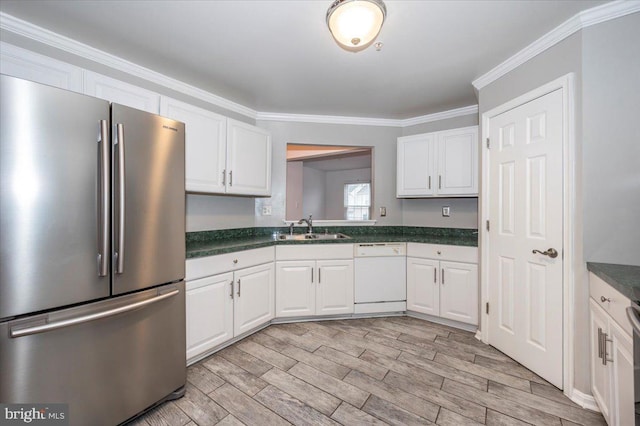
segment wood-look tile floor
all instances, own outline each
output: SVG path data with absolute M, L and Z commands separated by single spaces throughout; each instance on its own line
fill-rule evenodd
M 495 349 L 476 340 L 471 333 L 409 317 L 388 317 L 273 325 L 189 367 L 186 394 L 183 398 L 163 404 L 131 423 L 136 426 L 157 425 L 232 425 L 265 426 L 285 424 L 306 425 L 482 425 L 604 425 L 601 414 L 582 409 L 567 398 L 558 389 Z

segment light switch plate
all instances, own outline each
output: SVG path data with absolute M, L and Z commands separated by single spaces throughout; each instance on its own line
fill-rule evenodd
M 442 209 L 442 216 L 445 217 L 450 217 L 450 207 L 448 206 L 443 206 Z
M 262 215 L 264 216 L 268 216 L 272 215 L 272 207 L 268 205 L 269 206 L 263 206 L 262 209 Z
M 380 213 L 380 217 L 385 217 L 387 213 L 386 211 L 386 207 L 380 207 L 379 211 Z

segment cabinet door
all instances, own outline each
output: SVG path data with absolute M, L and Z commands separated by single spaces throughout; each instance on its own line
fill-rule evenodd
M 191 359 L 228 340 L 233 337 L 233 273 L 228 273 L 186 282 L 186 321 L 187 359 Z
M 267 196 L 271 195 L 271 161 L 272 151 L 270 134 L 265 130 L 236 120 L 228 119 L 227 124 L 227 169 L 228 173 L 227 192 L 233 194 Z
M 315 266 L 315 261 L 285 261 L 276 263 L 276 287 L 275 291 L 276 309 L 275 317 L 309 316 L 315 314 L 315 286 L 314 282 L 317 277 L 313 277 Z
M 161 98 L 160 114 L 185 123 L 186 166 L 185 173 L 187 191 L 203 193 L 225 193 L 226 133 L 226 121 L 225 117 L 197 107 L 166 97 Z
M 0 73 L 27 80 L 81 93 L 82 91 L 82 69 L 69 64 L 4 43 L 0 41 Z
M 611 418 L 610 402 L 611 386 L 610 375 L 600 356 L 600 349 L 599 332 L 606 333 L 608 329 L 608 318 L 606 312 L 595 302 L 590 297 L 590 324 L 591 346 L 591 375 L 592 393 L 604 417 L 610 425 Z
M 397 145 L 397 197 L 413 197 L 434 195 L 435 182 L 433 182 L 433 176 L 435 156 L 435 143 L 434 134 L 424 134 L 398 138 Z
M 317 261 L 316 306 L 316 315 L 327 315 L 346 314 L 354 312 L 354 276 L 353 261 L 349 260 L 328 260 L 324 261 Z
M 477 265 L 464 263 L 442 261 L 440 264 L 440 316 L 445 318 L 475 325 L 478 325 L 478 286 Z
M 610 318 L 609 323 L 609 330 L 610 332 L 608 336 L 612 341 L 607 343 L 607 355 L 613 361 L 608 364 L 611 374 L 612 385 L 611 410 L 612 424 L 619 425 L 633 425 L 635 412 L 634 393 L 633 339 L 614 321 Z
M 88 95 L 133 108 L 149 112 L 155 114 L 159 114 L 160 104 L 160 95 L 154 92 L 120 81 L 103 75 L 88 71 L 85 71 L 84 78 L 84 93 Z
M 478 168 L 477 164 L 478 136 L 477 126 L 471 127 L 440 132 L 438 134 L 437 148 L 438 162 L 437 191 L 438 195 L 478 195 Z
M 415 258 L 407 258 L 407 310 L 438 316 L 440 315 L 439 300 L 439 261 L 435 260 Z
M 274 318 L 274 268 L 273 263 L 266 264 L 244 269 L 235 272 L 234 334 L 236 336 L 259 326 Z

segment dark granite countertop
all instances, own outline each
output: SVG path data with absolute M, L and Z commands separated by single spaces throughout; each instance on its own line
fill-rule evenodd
M 411 242 L 478 247 L 477 230 L 471 229 L 388 226 L 380 227 L 356 227 L 318 227 L 317 232 L 343 233 L 351 239 L 327 240 L 277 240 L 277 233 L 287 233 L 289 229 L 285 227 L 275 228 L 248 228 L 214 231 L 187 232 L 186 245 L 186 259 L 222 254 L 276 245 L 307 244 L 342 244 L 388 242 Z M 297 228 L 295 232 L 299 233 L 303 229 Z
M 618 291 L 633 301 L 640 301 L 640 266 L 601 263 L 587 262 L 587 269 L 606 282 Z

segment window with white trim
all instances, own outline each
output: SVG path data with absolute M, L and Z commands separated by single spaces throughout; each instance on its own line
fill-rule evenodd
M 349 183 L 344 185 L 344 200 L 345 220 L 369 220 L 370 216 L 371 196 L 371 186 L 370 182 L 361 183 Z

